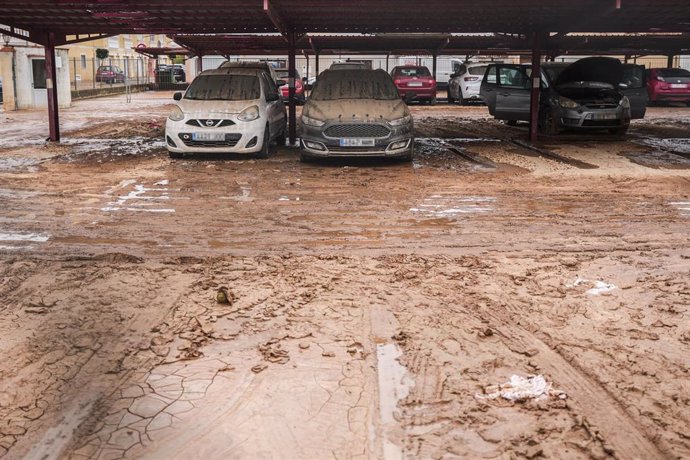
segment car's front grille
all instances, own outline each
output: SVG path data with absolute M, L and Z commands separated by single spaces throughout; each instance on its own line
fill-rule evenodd
M 232 120 L 226 119 L 192 119 L 188 121 L 187 120 L 186 124 L 192 126 L 198 127 L 213 128 L 231 126 L 235 124 Z
M 325 136 L 333 138 L 382 138 L 390 136 L 390 129 L 384 125 L 373 123 L 346 123 L 344 124 L 337 124 L 329 126 L 324 132 Z
M 584 120 L 582 124 L 583 127 L 602 127 L 621 126 L 621 119 L 613 119 L 611 120 Z
M 221 141 L 202 141 L 192 140 L 192 134 L 188 133 L 180 133 L 179 136 L 180 139 L 187 147 L 219 148 L 224 147 L 232 147 L 236 146 L 241 138 L 241 134 L 225 134 L 225 139 Z
M 591 109 L 614 109 L 618 107 L 618 105 L 616 104 L 602 103 L 588 103 L 590 104 L 585 104 L 585 107 Z

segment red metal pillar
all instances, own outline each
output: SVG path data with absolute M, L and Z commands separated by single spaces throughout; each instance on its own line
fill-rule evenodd
M 314 75 L 317 79 L 318 78 L 320 71 L 320 58 L 319 60 L 320 55 L 319 53 L 315 53 L 315 71 Z
M 45 57 L 46 83 L 48 103 L 49 133 L 49 140 L 55 142 L 60 142 L 58 98 L 56 79 L 55 44 L 55 33 L 50 31 L 47 35 L 47 43 L 45 47 Z
M 530 120 L 529 142 L 536 142 L 538 137 L 539 105 L 541 78 L 541 72 L 540 68 L 541 58 L 542 34 L 536 31 L 533 35 L 533 41 L 531 75 Z
M 290 31 L 288 34 L 288 69 L 289 109 L 289 116 L 288 120 L 289 128 L 289 139 L 290 145 L 294 145 L 296 142 L 296 104 L 295 91 L 296 69 L 296 35 L 294 31 Z

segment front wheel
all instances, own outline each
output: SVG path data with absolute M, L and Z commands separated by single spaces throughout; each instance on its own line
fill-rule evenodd
M 614 135 L 618 135 L 619 136 L 624 135 L 627 133 L 629 126 L 627 126 L 620 128 L 610 129 L 609 132 Z
M 312 156 L 304 152 L 300 152 L 300 154 L 299 158 L 301 163 L 309 163 L 313 161 L 315 159 Z
M 552 135 L 558 135 L 559 131 L 555 118 L 554 118 L 552 110 L 548 109 L 544 112 L 540 128 L 543 134 L 551 136 Z
M 266 125 L 263 138 L 263 142 L 261 150 L 257 154 L 257 158 L 267 159 L 270 155 L 270 134 L 269 127 L 270 126 Z
M 436 98 L 432 98 L 429 102 L 429 104 L 433 106 L 436 105 L 437 102 Z
M 451 104 L 455 103 L 455 99 L 452 97 L 450 87 L 449 87 L 447 91 L 447 99 L 449 104 Z
M 286 144 L 287 138 L 286 134 L 287 128 L 288 127 L 284 126 L 281 133 L 277 138 L 276 140 L 278 147 L 284 147 Z
M 182 153 L 178 152 L 168 151 L 169 157 L 171 159 L 182 159 L 184 155 Z

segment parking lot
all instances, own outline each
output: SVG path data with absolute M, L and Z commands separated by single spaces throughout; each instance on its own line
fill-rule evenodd
M 528 125 L 509 126 L 491 118 L 484 106 L 411 105 L 416 137 L 414 161 L 344 160 L 299 163 L 297 150 L 281 146 L 267 161 L 245 157 L 200 156 L 169 160 L 162 135 L 173 93 L 147 93 L 80 101 L 62 112 L 63 143 L 46 145 L 44 111 L 0 113 L 0 207 L 1 334 L 0 455 L 11 447 L 10 458 L 40 458 L 62 449 L 72 458 L 189 458 L 201 456 L 240 458 L 364 458 L 381 456 L 433 458 L 682 458 L 690 456 L 688 362 L 690 347 L 690 249 L 690 107 L 650 107 L 624 137 L 598 133 L 545 136 L 535 148 L 524 142 Z M 512 376 L 542 375 L 551 388 L 540 397 L 496 398 Z M 217 302 L 220 288 L 227 288 L 228 303 Z

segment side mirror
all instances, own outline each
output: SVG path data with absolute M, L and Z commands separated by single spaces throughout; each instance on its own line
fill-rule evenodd
M 183 96 L 182 92 L 178 92 L 174 93 L 173 99 L 176 101 L 180 101 L 181 100 Z
M 276 80 L 276 85 L 280 87 L 281 86 L 287 85 L 289 83 L 285 80 L 280 79 Z

